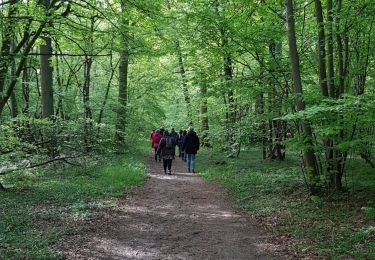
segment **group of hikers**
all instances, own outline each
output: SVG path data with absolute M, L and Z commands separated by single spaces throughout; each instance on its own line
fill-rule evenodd
M 159 162 L 163 161 L 164 174 L 168 174 L 171 175 L 172 162 L 175 158 L 176 152 L 176 145 L 178 148 L 178 156 L 185 162 L 187 162 L 187 166 L 188 172 L 195 173 L 195 157 L 200 146 L 199 138 L 193 128 L 189 127 L 187 131 L 185 130 L 180 130 L 178 134 L 173 127 L 170 132 L 162 127 L 158 130 L 153 129 L 150 136 L 151 142 L 152 147 L 154 151 L 155 161 Z

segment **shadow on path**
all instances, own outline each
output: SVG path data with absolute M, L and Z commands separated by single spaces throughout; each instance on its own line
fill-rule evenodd
M 151 154 L 148 159 L 148 163 L 150 178 L 145 185 L 136 189 L 125 198 L 118 201 L 118 206 L 114 209 L 106 209 L 99 213 L 99 219 L 94 221 L 94 226 L 92 231 L 74 242 L 74 247 L 69 242 L 63 248 L 66 258 L 71 259 L 282 259 L 273 255 L 273 245 L 266 243 L 266 236 L 263 231 L 252 225 L 249 219 L 234 210 L 226 194 L 221 187 L 213 183 L 206 182 L 199 177 L 186 171 L 185 164 L 178 158 L 173 162 L 172 175 L 164 175 L 161 163 L 154 161 Z

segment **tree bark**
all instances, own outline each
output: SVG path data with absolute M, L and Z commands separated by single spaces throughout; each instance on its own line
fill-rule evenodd
M 91 56 L 89 56 L 93 53 L 94 35 L 94 29 L 96 17 L 95 15 L 90 17 L 90 29 L 88 39 L 88 43 L 89 55 L 85 56 L 84 69 L 84 73 L 83 96 L 84 118 L 84 140 L 87 153 L 92 149 L 92 135 L 91 131 L 92 127 L 92 115 L 90 101 L 91 76 L 91 71 L 93 60 Z
M 184 59 L 180 42 L 178 37 L 176 34 L 175 38 L 176 37 L 174 41 L 176 52 L 178 60 L 179 72 L 181 79 L 181 85 L 182 91 L 186 105 L 187 113 L 187 117 L 190 123 L 191 121 L 192 123 L 192 114 L 191 103 L 188 86 L 187 83 L 185 66 Z M 171 10 L 171 5 L 169 0 L 166 1 L 168 10 Z M 175 33 L 177 34 L 177 30 L 173 23 L 172 27 Z
M 208 113 L 207 100 L 207 85 L 204 79 L 203 79 L 201 83 L 200 91 L 201 93 L 200 112 L 201 129 L 202 141 L 202 145 L 208 147 L 212 146 L 211 145 L 209 141 L 209 135 L 208 133 L 209 129 L 209 125 L 207 111 Z
M 49 118 L 54 115 L 53 94 L 53 68 L 51 64 L 52 52 L 52 41 L 50 37 L 46 36 L 49 32 L 45 32 L 45 34 L 42 38 L 44 43 L 40 47 L 40 74 L 41 94 L 42 116 L 44 118 Z M 50 0 L 39 0 L 39 2 L 44 8 L 47 13 L 47 20 L 48 18 L 48 11 L 50 4 Z
M 16 11 L 16 9 L 15 5 L 17 1 L 10 1 L 8 9 L 8 14 L 5 20 L 4 30 L 4 34 L 2 39 L 0 53 L 0 93 L 4 92 L 4 87 L 6 76 L 8 72 L 9 65 L 11 64 L 11 46 L 14 35 L 15 24 L 11 18 L 15 15 Z
M 294 91 L 297 96 L 296 99 L 296 110 L 301 111 L 305 110 L 305 104 L 303 100 L 303 92 L 300 69 L 299 55 L 297 49 L 295 30 L 294 9 L 293 4 L 293 0 L 285 0 L 287 18 L 288 34 L 288 40 L 292 77 L 294 85 Z M 301 132 L 305 135 L 305 139 L 304 144 L 306 147 L 303 153 L 303 156 L 307 169 L 306 168 L 308 183 L 311 193 L 317 193 L 317 186 L 319 178 L 319 173 L 317 161 L 314 151 L 313 147 L 312 136 L 312 130 L 309 121 L 301 119 L 299 121 L 299 125 Z
M 119 60 L 113 67 L 112 58 L 112 54 L 110 57 L 111 72 L 109 80 L 107 85 L 101 108 L 99 114 L 97 122 L 99 124 L 101 124 L 104 113 L 104 110 L 108 99 L 110 88 L 111 87 L 113 78 L 115 74 L 116 69 L 119 64 Z M 98 129 L 98 133 L 99 133 L 100 127 L 99 125 Z
M 336 33 L 337 53 L 337 58 L 338 66 L 337 64 L 338 81 L 338 85 L 336 93 L 336 97 L 340 98 L 343 93 L 344 93 L 345 87 L 344 56 L 344 50 L 342 37 L 342 33 L 340 29 L 340 14 L 342 6 L 342 0 L 337 0 L 336 13 L 336 22 L 335 20 L 336 26 Z
M 315 0 L 315 11 L 318 28 L 318 48 L 319 56 L 318 54 L 319 68 L 319 78 L 321 93 L 323 96 L 328 97 L 329 93 L 327 84 L 326 63 L 325 37 L 324 22 L 322 5 L 320 0 Z
M 234 125 L 236 122 L 236 112 L 235 95 L 231 85 L 232 85 L 233 75 L 233 63 L 231 55 L 229 51 L 228 52 L 229 44 L 228 33 L 226 29 L 223 24 L 219 21 L 218 26 L 220 36 L 222 52 L 223 64 L 223 68 L 226 91 L 226 116 L 227 114 L 226 121 L 226 134 L 225 132 L 226 139 L 229 144 L 229 148 L 233 147 L 235 143 L 235 136 L 234 138 L 235 132 Z M 216 0 L 214 3 L 215 10 L 217 18 L 220 20 L 221 18 L 220 12 L 219 7 L 220 9 L 220 4 L 218 0 Z
M 126 122 L 127 114 L 126 116 L 127 111 L 126 106 L 127 106 L 128 84 L 129 57 L 130 56 L 128 33 L 129 22 L 128 18 L 124 17 L 121 22 L 121 26 L 122 32 L 121 37 L 122 49 L 120 52 L 119 75 L 119 81 L 118 98 L 119 106 L 117 112 L 116 134 L 115 138 L 117 143 L 120 145 L 124 145 L 125 141 L 125 134 Z M 125 17 L 126 6 L 125 1 L 121 0 L 121 7 L 122 13 Z
M 15 75 L 11 80 L 8 86 L 8 87 L 4 93 L 6 94 L 1 97 L 0 98 L 0 117 L 1 115 L 5 105 L 10 97 L 17 82 L 19 76 L 23 70 L 27 59 L 27 54 L 29 53 L 35 42 L 39 37 L 47 22 L 42 22 L 38 29 L 33 35 L 31 39 L 27 44 L 23 52 L 19 63 L 16 70 Z
M 29 105 L 30 97 L 30 85 L 29 80 L 30 80 L 29 76 L 29 72 L 27 66 L 27 62 L 25 62 L 25 63 L 22 74 L 22 90 L 23 98 L 25 105 L 23 109 L 23 114 L 27 116 L 28 117 L 30 104 Z
M 92 116 L 90 104 L 90 95 L 91 75 L 91 69 L 93 61 L 92 60 L 90 57 L 86 56 L 84 66 L 84 75 L 83 94 L 83 98 L 84 114 L 84 118 L 86 121 L 92 119 Z
M 192 122 L 192 117 L 191 104 L 188 86 L 187 84 L 186 75 L 185 64 L 184 66 L 183 56 L 179 40 L 177 39 L 175 42 L 178 58 L 179 70 L 181 81 L 182 90 L 187 109 L 187 116 L 189 121 Z
M 8 13 L 4 23 L 4 32 L 1 44 L 0 55 L 0 103 L 3 103 L 6 98 L 5 92 L 5 85 L 7 74 L 8 76 L 9 67 L 12 63 L 13 58 L 11 54 L 12 41 L 14 37 L 15 23 L 12 18 L 16 13 L 16 9 L 15 4 L 16 6 L 17 1 L 9 1 Z M 0 109 L 0 115 L 3 108 L 3 105 Z
M 327 0 L 327 26 L 328 30 L 327 39 L 327 49 L 328 53 L 327 58 L 328 72 L 328 86 L 329 96 L 333 98 L 336 97 L 335 83 L 334 80 L 334 61 L 333 40 L 333 5 L 332 0 Z

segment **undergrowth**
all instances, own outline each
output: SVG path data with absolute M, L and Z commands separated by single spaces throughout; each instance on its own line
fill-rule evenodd
M 201 174 L 207 179 L 217 181 L 227 187 L 234 199 L 240 207 L 249 212 L 271 230 L 284 237 L 291 237 L 296 241 L 294 245 L 301 255 L 306 254 L 324 258 L 339 259 L 350 257 L 358 259 L 375 259 L 375 181 L 374 170 L 368 167 L 362 161 L 353 159 L 349 162 L 347 175 L 345 180 L 348 191 L 343 193 L 326 193 L 321 197 L 309 196 L 299 164 L 299 159 L 297 155 L 291 156 L 283 162 L 274 162 L 262 160 L 262 152 L 256 148 L 242 152 L 239 159 L 225 157 L 222 153 L 211 151 L 202 151 L 197 158 Z
M 136 151 L 131 154 L 127 153 L 121 156 L 116 155 L 90 162 L 90 166 L 85 167 L 65 166 L 61 165 L 32 171 L 9 174 L 3 179 L 3 183 L 13 187 L 0 193 L 0 259 L 59 259 L 63 257 L 54 246 L 62 236 L 76 233 L 86 229 L 85 221 L 92 219 L 96 208 L 114 206 L 112 198 L 121 196 L 133 186 L 142 184 L 146 178 L 144 162 L 144 151 Z

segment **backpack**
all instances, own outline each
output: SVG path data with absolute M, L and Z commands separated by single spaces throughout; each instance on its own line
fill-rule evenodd
M 166 148 L 169 149 L 173 148 L 174 144 L 174 138 L 170 136 L 166 137 Z

